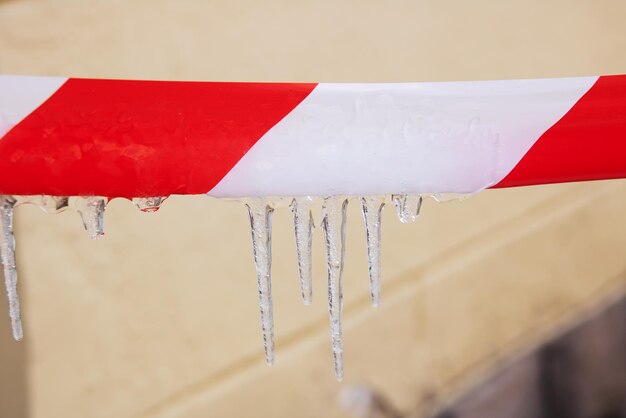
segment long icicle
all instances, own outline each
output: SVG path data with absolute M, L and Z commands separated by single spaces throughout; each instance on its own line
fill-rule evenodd
M 342 276 L 345 252 L 346 212 L 348 201 L 345 197 L 329 197 L 324 199 L 322 224 L 325 234 L 327 258 L 328 282 L 328 297 L 333 357 L 336 377 L 340 382 L 343 378 L 343 361 L 342 318 Z
M 23 332 L 21 320 L 19 297 L 17 291 L 17 273 L 15 263 L 15 241 L 13 231 L 13 211 L 16 201 L 12 196 L 0 196 L 0 255 L 4 270 L 5 283 L 9 307 L 9 314 L 11 319 L 12 331 L 14 339 L 20 341 L 23 337 Z
M 384 196 L 375 196 L 373 197 L 363 197 L 361 200 L 361 205 L 366 231 L 366 236 L 370 285 L 370 292 L 371 304 L 375 307 L 380 306 L 381 293 L 381 217 L 385 202 Z
M 314 225 L 311 209 L 312 198 L 308 197 L 294 198 L 290 206 L 293 214 L 297 256 L 300 279 L 301 295 L 304 304 L 309 306 L 312 301 L 312 240 Z
M 254 259 L 257 273 L 259 298 L 259 304 L 266 363 L 270 365 L 274 364 L 274 339 L 273 316 L 271 285 L 271 217 L 273 209 L 264 199 L 252 199 L 246 202 L 246 206 L 248 210 L 250 221 L 252 237 Z

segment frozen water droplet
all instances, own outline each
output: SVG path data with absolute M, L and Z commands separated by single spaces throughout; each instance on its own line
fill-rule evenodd
M 13 211 L 16 201 L 12 196 L 0 196 L 0 257 L 3 265 L 6 291 L 8 300 L 13 336 L 17 340 L 21 340 L 23 337 L 20 309 L 20 305 L 17 290 L 17 273 L 15 263 L 15 241 L 13 231 Z
M 85 229 L 92 239 L 100 239 L 104 234 L 104 213 L 107 202 L 107 198 L 94 196 L 79 198 L 76 203 L 77 209 L 81 216 Z
M 348 201 L 345 197 L 329 197 L 324 199 L 322 224 L 325 234 L 327 259 L 328 281 L 329 314 L 330 318 L 331 334 L 335 373 L 337 379 L 341 381 L 343 377 L 343 345 L 341 320 L 342 322 L 342 276 L 345 252 L 346 212 Z
M 302 300 L 305 305 L 310 305 L 312 298 L 312 240 L 314 225 L 311 209 L 312 198 L 308 197 L 303 197 L 299 198 L 294 198 L 290 206 L 293 214 L 298 264 L 300 277 L 301 293 Z
M 160 205 L 168 198 L 160 196 L 158 197 L 151 197 L 133 198 L 132 201 L 142 212 L 149 212 L 149 213 L 158 211 L 160 209 Z
M 381 249 L 380 245 L 381 239 L 381 217 L 385 199 L 384 196 L 376 196 L 372 197 L 364 197 L 361 199 L 363 216 L 366 229 L 366 233 L 369 275 L 370 283 L 370 292 L 371 302 L 374 307 L 378 307 L 380 303 L 381 285 Z
M 274 363 L 274 342 L 273 315 L 271 285 L 271 217 L 273 209 L 269 202 L 263 199 L 250 199 L 245 202 L 249 215 L 251 227 L 254 260 L 256 268 L 258 281 L 259 302 L 266 363 L 270 365 Z
M 422 202 L 422 197 L 418 195 L 407 195 L 403 194 L 401 195 L 392 195 L 392 202 L 396 208 L 399 219 L 402 223 L 406 223 L 415 222 L 419 215 Z

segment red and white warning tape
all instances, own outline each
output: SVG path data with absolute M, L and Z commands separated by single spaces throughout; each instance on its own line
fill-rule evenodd
M 0 76 L 0 170 L 5 174 L 0 181 L 0 195 L 92 195 L 129 198 L 178 194 L 205 194 L 228 197 L 257 196 L 305 196 L 450 193 L 471 193 L 486 188 L 626 177 L 626 76 L 498 81 L 379 84 L 321 84 L 135 81 L 9 76 Z
M 321 226 L 325 234 L 332 347 L 336 377 L 343 377 L 343 349 L 341 320 L 346 211 L 349 196 L 359 196 L 366 230 L 371 300 L 375 306 L 380 302 L 380 224 L 386 194 L 390 195 L 402 223 L 416 220 L 424 194 L 476 192 L 486 188 L 626 177 L 626 76 L 612 76 L 534 80 L 385 84 L 218 83 L 104 80 L 0 76 L 0 185 L 0 249 L 15 339 L 22 338 L 12 222 L 13 208 L 20 203 L 35 203 L 53 212 L 72 206 L 79 211 L 92 238 L 102 237 L 107 197 L 135 198 L 142 211 L 155 211 L 165 197 L 174 194 L 202 194 L 245 198 L 251 225 L 266 362 L 274 362 L 274 342 L 271 288 L 271 213 L 284 196 L 293 210 L 302 298 L 308 305 L 312 294 L 311 246 L 313 230 L 312 197 L 323 197 Z

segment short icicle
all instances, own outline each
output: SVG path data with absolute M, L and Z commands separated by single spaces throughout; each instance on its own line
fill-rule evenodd
M 361 200 L 361 205 L 366 231 L 366 236 L 370 285 L 370 296 L 372 305 L 377 308 L 380 304 L 381 294 L 381 217 L 385 202 L 384 196 L 374 196 L 372 197 L 363 197 Z
M 293 214 L 295 234 L 297 257 L 300 278 L 301 294 L 304 305 L 310 305 L 312 298 L 312 240 L 314 225 L 311 210 L 312 199 L 309 197 L 294 198 L 290 206 Z
M 402 223 L 406 223 L 415 222 L 420 213 L 420 209 L 422 204 L 422 197 L 419 195 L 411 195 L 402 194 L 398 195 L 392 195 L 392 202 L 396 208 L 399 219 Z
M 327 258 L 329 311 L 335 373 L 337 380 L 341 381 L 343 377 L 343 345 L 341 320 L 342 322 L 342 278 L 345 250 L 346 212 L 348 201 L 345 197 L 329 197 L 324 199 L 322 224 L 325 234 Z
M 93 240 L 102 238 L 104 235 L 104 214 L 107 202 L 108 199 L 104 197 L 92 196 L 81 198 L 77 208 L 81 216 L 85 229 Z
M 151 197 L 133 198 L 132 201 L 142 212 L 151 213 L 155 212 L 159 210 L 161 205 L 168 197 L 159 196 L 157 197 Z
M 259 302 L 266 363 L 270 365 L 274 364 L 274 338 L 273 313 L 271 287 L 271 217 L 273 210 L 268 201 L 261 199 L 251 199 L 246 201 L 246 205 L 249 214 L 251 229 L 254 259 L 257 273 L 258 283 Z
M 14 339 L 20 341 L 23 337 L 23 332 L 21 320 L 19 297 L 17 291 L 17 273 L 15 263 L 15 241 L 13 231 L 13 211 L 16 201 L 13 197 L 4 195 L 0 199 L 0 255 L 4 271 L 4 275 L 13 335 Z
M 69 204 L 69 197 L 65 196 L 56 196 L 44 195 L 41 196 L 40 207 L 47 213 L 57 213 L 67 208 Z

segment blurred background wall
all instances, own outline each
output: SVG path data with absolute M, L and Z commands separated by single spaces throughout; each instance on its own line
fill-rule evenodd
M 350 417 L 350 391 L 356 387 L 370 388 L 403 415 L 429 416 L 532 349 L 623 296 L 626 283 L 626 181 L 612 181 L 484 192 L 466 201 L 439 204 L 428 200 L 417 224 L 401 225 L 388 206 L 383 221 L 383 306 L 376 310 L 369 307 L 364 232 L 356 204 L 349 209 L 345 299 L 346 380 L 339 384 L 333 378 L 325 298 L 325 274 L 320 233 L 314 239 L 314 305 L 301 306 L 290 214 L 285 209 L 275 213 L 273 282 L 277 347 L 276 365 L 270 369 L 263 364 L 256 289 L 247 218 L 241 204 L 198 197 L 171 197 L 156 214 L 142 214 L 127 201 L 113 200 L 106 213 L 107 236 L 102 241 L 90 242 L 75 212 L 48 216 L 35 207 L 19 207 L 16 217 L 20 282 L 26 336 L 20 344 L 10 341 L 7 319 L 0 321 L 0 417 L 291 417 Z M 92 77 L 200 80 L 383 82 L 547 77 L 626 73 L 626 1 L 404 1 L 288 2 L 146 1 L 0 0 L 0 73 Z

